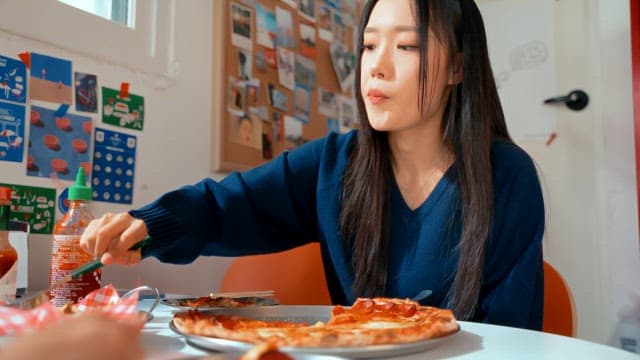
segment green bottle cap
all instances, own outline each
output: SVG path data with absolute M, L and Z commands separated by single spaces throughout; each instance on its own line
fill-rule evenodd
M 83 167 L 80 167 L 77 172 L 75 184 L 69 187 L 68 192 L 68 201 L 77 200 L 92 201 L 92 190 L 90 186 L 86 186 L 86 181 L 84 169 Z

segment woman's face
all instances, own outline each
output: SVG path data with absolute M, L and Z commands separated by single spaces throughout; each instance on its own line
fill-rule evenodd
M 449 93 L 450 76 L 449 63 L 446 49 L 436 41 L 434 36 L 429 35 L 427 80 L 426 85 L 426 99 L 422 113 L 419 108 L 419 77 L 420 55 L 416 23 L 409 0 L 379 0 L 373 9 L 363 35 L 363 52 L 361 58 L 361 90 L 370 126 L 379 131 L 401 131 L 441 120 Z

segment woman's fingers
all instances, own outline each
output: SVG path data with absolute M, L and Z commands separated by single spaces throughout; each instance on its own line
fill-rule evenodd
M 137 263 L 141 260 L 141 254 L 140 250 L 128 250 L 144 238 L 147 234 L 147 229 L 145 224 L 142 220 L 136 219 L 131 217 L 132 221 L 126 229 L 121 233 L 116 241 L 112 241 L 105 255 L 110 254 L 114 262 L 121 265 L 129 265 Z M 109 261 L 107 256 L 107 261 Z
M 139 250 L 135 251 L 128 251 L 128 249 L 141 240 L 147 235 L 147 228 L 143 221 L 132 217 L 127 213 L 122 213 L 116 214 L 108 213 L 97 219 L 91 221 L 85 230 L 81 238 L 81 248 L 97 257 L 101 257 L 101 260 L 105 265 L 114 262 L 120 264 L 133 264 L 139 262 L 141 257 Z
M 97 241 L 98 232 L 107 224 L 108 224 L 115 215 L 111 213 L 106 213 L 101 217 L 97 219 L 92 220 L 85 229 L 81 237 L 80 244 L 83 250 L 95 256 L 100 255 L 96 253 Z
M 138 250 L 132 250 L 117 254 L 111 254 L 109 251 L 102 256 L 101 260 L 103 264 L 107 265 L 113 262 L 119 265 L 133 265 L 139 263 L 141 260 L 141 250 L 137 249 Z
M 127 213 L 120 213 L 105 219 L 96 233 L 96 240 L 94 252 L 95 255 L 100 255 L 110 249 L 116 249 L 124 245 L 121 239 L 121 235 L 131 224 L 135 219 Z
M 132 250 L 122 254 L 114 255 L 108 252 L 103 254 L 101 258 L 101 262 L 105 265 L 108 265 L 114 263 L 120 265 L 133 265 L 139 263 L 141 260 L 141 250 Z

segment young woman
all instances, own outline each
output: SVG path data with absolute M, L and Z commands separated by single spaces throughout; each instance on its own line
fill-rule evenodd
M 535 329 L 541 329 L 543 279 L 541 242 L 544 228 L 544 205 L 535 166 L 528 155 L 510 141 L 490 66 L 481 15 L 473 0 L 379 0 L 366 3 L 360 26 L 355 96 L 363 129 L 341 135 L 331 135 L 284 154 L 265 165 L 243 173 L 232 173 L 219 183 L 209 179 L 165 194 L 146 207 L 121 214 L 107 214 L 90 224 L 82 239 L 83 247 L 108 263 L 136 264 L 143 257 L 154 256 L 164 262 L 187 263 L 202 255 L 234 256 L 281 251 L 313 241 L 319 241 L 333 303 L 350 304 L 358 297 L 382 296 L 411 298 L 425 290 L 432 292 L 421 303 L 452 308 L 458 318 Z M 141 251 L 125 251 L 148 233 L 154 240 Z

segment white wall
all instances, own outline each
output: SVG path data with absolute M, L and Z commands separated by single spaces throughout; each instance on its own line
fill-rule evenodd
M 73 60 L 73 70 L 93 73 L 98 76 L 98 85 L 118 88 L 121 81 L 130 81 L 130 92 L 145 96 L 146 111 L 144 132 L 130 132 L 138 136 L 134 198 L 133 208 L 148 203 L 167 190 L 210 176 L 211 157 L 210 152 L 212 127 L 211 123 L 212 75 L 211 67 L 212 55 L 212 6 L 209 0 L 179 1 L 176 10 L 176 58 L 181 70 L 175 80 L 167 85 L 158 77 L 133 71 L 100 60 L 59 49 L 56 45 L 38 42 L 0 31 L 0 53 L 6 56 L 16 57 L 19 52 L 32 51 Z M 206 293 L 217 287 L 227 262 L 214 258 L 202 258 L 187 267 L 161 264 L 154 259 L 146 259 L 140 266 L 133 268 L 109 267 L 104 270 L 103 280 L 122 288 L 131 287 L 140 283 L 158 287 L 163 292 Z M 30 239 L 30 289 L 40 289 L 48 286 L 48 271 L 51 242 L 50 235 L 32 235 Z M 25 176 L 25 163 L 0 162 L 0 182 L 4 182 L 46 187 L 55 187 L 51 180 Z M 114 204 L 94 202 L 91 207 L 96 218 L 106 212 L 128 211 L 129 207 Z M 101 119 L 95 119 L 97 125 Z

